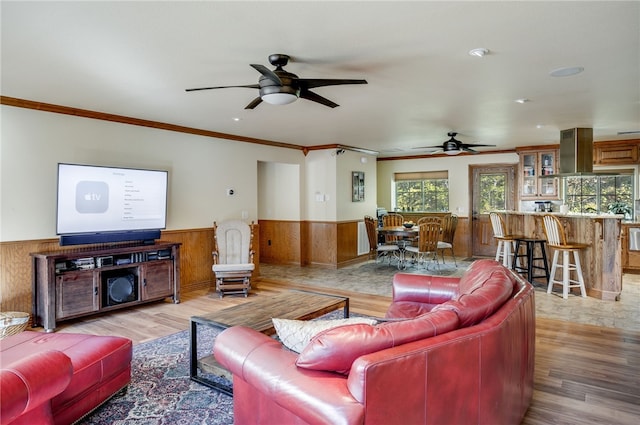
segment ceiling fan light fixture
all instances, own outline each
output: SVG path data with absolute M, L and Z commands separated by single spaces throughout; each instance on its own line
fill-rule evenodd
M 448 155 L 457 155 L 461 153 L 462 151 L 458 149 L 454 149 L 456 150 L 445 150 L 444 153 Z
M 275 105 L 283 105 L 292 103 L 298 99 L 296 95 L 288 93 L 273 93 L 271 94 L 266 94 L 262 95 L 262 100 L 270 104 Z

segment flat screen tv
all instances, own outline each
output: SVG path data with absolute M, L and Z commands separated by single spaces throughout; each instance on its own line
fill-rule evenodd
M 98 243 L 128 241 L 137 241 L 152 242 L 160 237 L 160 230 L 166 228 L 168 171 L 152 170 L 60 163 L 58 167 L 57 186 L 57 233 L 60 237 L 60 245 L 94 244 Z

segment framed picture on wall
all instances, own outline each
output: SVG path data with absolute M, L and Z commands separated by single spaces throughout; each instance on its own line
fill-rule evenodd
M 365 187 L 364 172 L 358 171 L 353 171 L 352 174 L 352 202 L 364 202 L 365 198 Z

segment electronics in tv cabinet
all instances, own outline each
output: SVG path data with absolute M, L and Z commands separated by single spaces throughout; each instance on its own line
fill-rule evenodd
M 57 322 L 169 298 L 179 304 L 179 253 L 180 243 L 159 242 L 152 245 L 143 244 L 105 249 L 88 249 L 68 251 L 32 253 L 34 298 L 33 305 L 34 326 L 43 326 L 47 332 L 54 332 Z

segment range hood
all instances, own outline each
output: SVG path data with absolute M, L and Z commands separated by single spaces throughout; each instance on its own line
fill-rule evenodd
M 575 175 L 587 173 L 593 173 L 593 128 L 572 128 L 574 129 L 562 130 L 560 133 L 559 170 L 559 175 Z
M 617 174 L 609 172 L 593 172 L 593 128 L 574 128 L 573 129 L 561 130 L 560 135 L 559 164 L 559 174 L 546 175 L 540 176 L 541 178 L 593 176 L 599 175 L 601 176 L 605 175 L 609 176 Z

